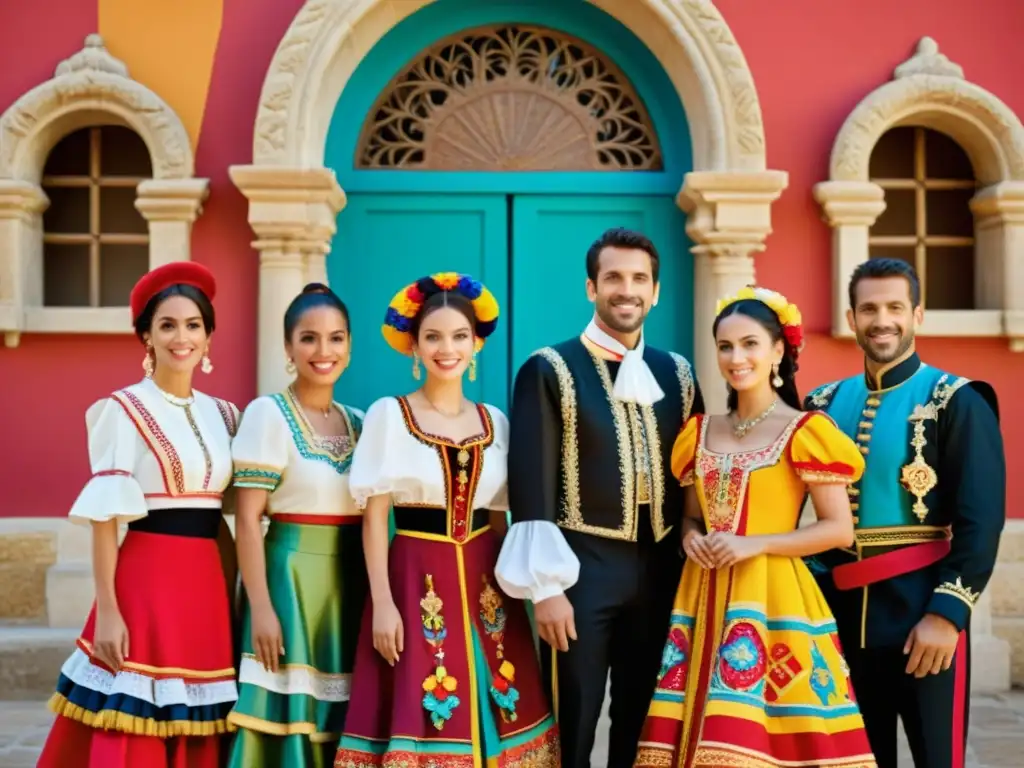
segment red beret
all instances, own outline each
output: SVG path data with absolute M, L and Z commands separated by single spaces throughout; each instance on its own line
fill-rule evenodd
M 189 261 L 168 263 L 153 270 L 144 275 L 133 288 L 130 295 L 130 305 L 133 324 L 152 298 L 170 286 L 178 284 L 189 285 L 199 290 L 212 302 L 216 292 L 216 283 L 212 272 L 203 265 Z

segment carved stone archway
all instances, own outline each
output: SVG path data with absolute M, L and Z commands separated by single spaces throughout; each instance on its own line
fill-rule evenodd
M 89 35 L 83 49 L 58 65 L 54 77 L 22 95 L 0 118 L 0 177 L 37 183 L 50 150 L 57 140 L 76 128 L 93 123 L 99 114 L 107 122 L 118 120 L 138 134 L 150 150 L 154 179 L 183 179 L 193 176 L 194 162 L 188 135 L 177 114 L 155 93 L 129 77 L 126 65 L 108 54 L 99 35 Z
M 149 268 L 172 261 L 190 259 L 190 230 L 208 190 L 208 180 L 194 178 L 194 159 L 189 137 L 178 115 L 153 91 L 130 77 L 127 67 L 107 51 L 99 34 L 88 35 L 82 49 L 56 65 L 53 77 L 25 93 L 0 116 L 0 329 L 9 348 L 18 345 L 21 332 L 96 333 L 131 333 L 128 307 L 53 308 L 43 306 L 42 213 L 50 203 L 40 184 L 47 157 L 60 139 L 82 127 L 119 124 L 132 129 L 145 143 L 150 155 L 153 176 L 137 186 L 136 207 L 148 222 L 150 238 Z
M 323 167 L 326 136 L 337 100 L 361 60 L 389 29 L 433 0 L 307 0 L 282 39 L 264 81 L 254 133 L 253 165 L 231 168 L 232 179 L 250 201 L 249 221 L 258 236 L 254 246 L 261 254 L 260 325 L 258 392 L 272 391 L 286 384 L 278 326 L 287 304 L 309 278 L 325 279 L 324 258 L 335 230 L 334 220 L 345 199 L 332 171 Z M 787 185 L 786 173 L 766 170 L 764 126 L 752 76 L 734 36 L 711 0 L 589 0 L 630 30 L 655 54 L 676 89 L 687 116 L 693 148 L 694 172 L 687 174 L 677 202 L 690 214 L 687 232 L 696 243 L 698 289 L 694 300 L 697 373 L 714 371 L 714 352 L 710 329 L 716 298 L 754 281 L 753 254 L 764 249 L 764 239 L 770 231 L 770 205 Z M 708 389 L 710 407 L 724 406 L 724 390 Z
M 830 160 L 829 179 L 816 185 L 814 192 L 833 231 L 832 335 L 842 338 L 852 337 L 845 319 L 847 281 L 856 266 L 869 258 L 868 236 L 870 228 L 885 209 L 884 188 L 870 180 L 869 167 L 873 151 L 883 135 L 893 128 L 910 125 L 933 129 L 949 136 L 969 155 L 979 189 L 969 204 L 975 218 L 975 256 L 976 308 L 968 310 L 928 310 L 921 335 L 950 336 L 1006 336 L 1013 351 L 1024 351 L 1024 270 L 1018 256 L 1024 236 L 1024 128 L 1019 117 L 995 95 L 965 78 L 963 68 L 940 52 L 935 39 L 923 37 L 912 56 L 894 69 L 893 78 L 866 95 L 846 118 L 835 139 Z

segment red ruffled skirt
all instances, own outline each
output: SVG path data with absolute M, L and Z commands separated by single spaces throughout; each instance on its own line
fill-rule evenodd
M 43 768 L 171 768 L 217 768 L 222 734 L 230 731 L 226 718 L 237 698 L 228 589 L 216 539 L 129 531 L 120 549 L 114 584 L 119 607 L 128 631 L 129 649 L 124 667 L 116 673 L 92 656 L 96 613 L 94 604 L 74 651 L 63 666 L 50 707 L 58 715 L 37 765 Z

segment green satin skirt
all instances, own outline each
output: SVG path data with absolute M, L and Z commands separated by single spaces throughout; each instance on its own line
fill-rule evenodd
M 239 666 L 239 699 L 227 720 L 239 729 L 231 750 L 230 768 L 329 768 L 345 721 L 358 632 L 368 587 L 362 548 L 360 525 L 312 525 L 271 521 L 265 540 L 266 566 L 270 597 L 282 629 L 285 652 L 276 674 L 264 669 L 253 655 L 249 606 L 246 600 L 243 607 L 242 656 Z

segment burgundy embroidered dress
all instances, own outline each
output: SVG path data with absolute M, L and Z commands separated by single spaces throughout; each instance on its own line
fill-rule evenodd
M 340 768 L 366 768 L 382 766 L 473 768 L 528 765 L 534 768 L 556 768 L 559 764 L 558 731 L 543 691 L 530 624 L 523 604 L 501 594 L 493 575 L 500 544 L 488 526 L 488 510 L 506 511 L 508 420 L 499 410 L 479 404 L 482 434 L 458 444 L 422 432 L 405 398 L 385 398 L 371 405 L 351 467 L 350 488 L 360 508 L 374 495 L 391 494 L 396 532 L 389 554 L 389 577 L 392 594 L 403 621 L 404 650 L 393 669 L 372 646 L 372 605 L 368 603 L 357 649 L 349 712 L 334 765 Z
M 237 422 L 237 409 L 231 404 L 196 392 L 187 400 L 170 396 L 147 379 L 94 404 L 86 414 L 92 476 L 71 509 L 70 520 L 85 524 L 114 520 L 129 526 L 119 550 L 114 582 L 118 606 L 128 631 L 129 651 L 124 666 L 116 674 L 92 655 L 97 608 L 93 607 L 74 651 L 63 666 L 50 707 L 58 714 L 38 765 L 47 768 L 165 768 L 216 768 L 228 713 L 237 697 L 228 594 L 217 541 L 222 519 L 222 494 L 232 477 L 231 441 Z

